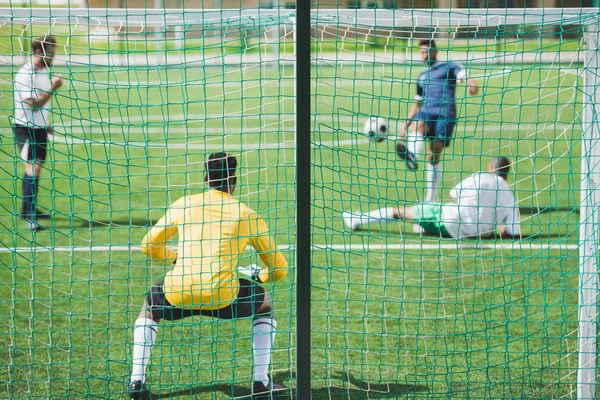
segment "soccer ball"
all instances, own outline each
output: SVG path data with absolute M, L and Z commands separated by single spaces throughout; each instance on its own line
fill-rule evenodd
M 382 118 L 373 116 L 368 118 L 365 122 L 363 131 L 369 138 L 378 142 L 384 141 L 388 133 L 388 124 L 386 120 Z

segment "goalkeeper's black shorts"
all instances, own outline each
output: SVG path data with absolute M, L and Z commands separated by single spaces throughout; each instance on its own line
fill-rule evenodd
M 165 295 L 163 286 L 165 282 L 161 281 L 152 287 L 146 296 L 146 302 L 152 313 L 154 318 L 159 318 L 172 321 L 196 315 L 201 315 L 223 319 L 232 319 L 248 317 L 259 317 L 258 310 L 264 302 L 265 293 L 263 288 L 256 283 L 245 279 L 239 279 L 240 289 L 236 298 L 231 304 L 223 308 L 216 310 L 208 310 L 179 308 L 170 304 Z

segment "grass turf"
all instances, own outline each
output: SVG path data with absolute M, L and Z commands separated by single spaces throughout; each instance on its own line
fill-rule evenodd
M 483 83 L 481 95 L 466 98 L 461 87 L 457 99 L 461 117 L 453 142 L 444 155 L 443 195 L 462 178 L 485 167 L 490 156 L 505 155 L 517 160 L 511 180 L 522 209 L 550 208 L 551 212 L 522 214 L 522 227 L 527 238 L 515 245 L 506 241 L 467 241 L 464 248 L 457 241 L 415 236 L 407 224 L 396 223 L 353 234 L 343 227 L 341 210 L 366 210 L 407 202 L 414 205 L 423 195 L 424 172 L 409 172 L 396 157 L 392 140 L 376 144 L 359 134 L 365 117 L 372 114 L 389 118 L 393 133 L 408 109 L 420 65 L 334 67 L 323 65 L 314 68 L 312 155 L 313 243 L 320 247 L 313 252 L 313 395 L 317 398 L 554 398 L 571 394 L 575 384 L 578 250 L 559 246 L 576 244 L 581 124 L 577 115 L 582 106 L 578 70 L 544 65 L 517 65 L 469 71 Z M 55 213 L 46 231 L 32 234 L 16 216 L 22 166 L 15 156 L 11 129 L 6 122 L 1 132 L 0 163 L 0 241 L 6 248 L 20 251 L 0 253 L 1 324 L 5 327 L 0 334 L 2 368 L 9 372 L 0 384 L 1 398 L 56 398 L 61 397 L 122 398 L 130 371 L 133 324 L 148 287 L 162 277 L 168 267 L 148 261 L 138 250 L 121 248 L 136 245 L 169 204 L 183 194 L 202 190 L 203 163 L 208 153 L 224 148 L 240 157 L 238 196 L 266 218 L 279 245 L 294 244 L 295 226 L 293 69 L 230 66 L 175 69 L 62 69 L 68 83 L 53 100 L 56 133 L 42 181 L 39 203 Z M 250 321 L 229 322 L 197 318 L 162 324 L 149 371 L 149 384 L 154 393 L 202 398 L 223 398 L 248 395 L 252 369 Z M 272 286 L 279 329 L 273 363 L 274 377 L 293 387 L 295 330 L 294 270 L 289 278 Z M 12 114 L 12 70 L 0 69 L 0 108 L 5 116 Z M 240 264 L 257 261 L 257 256 L 248 252 Z M 286 247 L 284 253 L 293 264 L 294 250 Z

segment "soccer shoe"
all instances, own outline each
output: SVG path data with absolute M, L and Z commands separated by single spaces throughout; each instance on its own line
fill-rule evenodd
M 131 400 L 150 400 L 152 397 L 150 392 L 141 381 L 137 380 L 139 381 L 134 381 L 129 384 L 128 389 L 128 395 Z
M 396 143 L 396 148 L 398 157 L 405 161 L 409 170 L 417 170 L 418 167 L 417 160 L 414 154 L 408 151 L 407 147 L 401 142 Z
M 261 397 L 265 398 L 271 395 L 275 395 L 280 394 L 287 391 L 288 388 L 270 381 L 268 385 L 265 386 L 262 381 L 254 381 L 252 388 L 252 396 Z
M 32 222 L 27 222 L 27 226 L 28 230 L 33 231 L 38 231 L 45 230 L 45 228 L 41 225 L 34 221 L 30 221 Z
M 40 231 L 45 229 L 43 226 L 38 223 L 37 224 L 36 218 L 31 216 L 30 214 L 25 214 L 21 213 L 17 215 L 26 222 L 27 229 L 31 231 Z
M 343 218 L 346 225 L 350 230 L 355 231 L 359 229 L 360 227 L 360 222 L 356 220 L 355 215 L 355 214 L 348 212 L 343 212 Z

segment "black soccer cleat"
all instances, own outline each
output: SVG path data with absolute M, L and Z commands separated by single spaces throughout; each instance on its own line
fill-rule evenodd
M 28 222 L 27 225 L 28 230 L 32 231 L 32 232 L 36 231 L 40 231 L 45 230 L 45 227 L 44 227 L 36 222 Z
M 139 381 L 134 381 L 130 383 L 128 387 L 128 391 L 129 399 L 134 400 L 151 400 L 152 398 L 150 391 L 145 387 L 144 383 L 138 380 Z
M 31 231 L 40 231 L 46 229 L 36 221 L 36 216 L 33 216 L 30 214 L 19 213 L 18 216 L 26 222 L 27 229 Z
M 400 158 L 406 162 L 408 169 L 413 170 L 417 170 L 418 166 L 416 158 L 414 154 L 408 151 L 407 147 L 401 142 L 399 141 L 396 145 L 397 154 Z
M 277 394 L 281 394 L 289 390 L 284 386 L 274 383 L 271 380 L 268 385 L 265 386 L 262 381 L 254 381 L 252 388 L 252 396 L 259 398 L 267 398 L 271 395 L 277 396 Z

